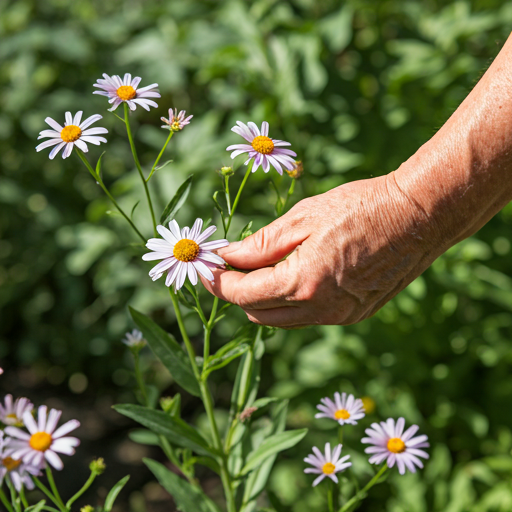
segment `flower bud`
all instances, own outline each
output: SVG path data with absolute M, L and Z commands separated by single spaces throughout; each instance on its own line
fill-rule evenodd
M 232 167 L 227 166 L 223 166 L 220 170 L 217 171 L 221 176 L 226 177 L 232 176 L 234 173 L 234 171 Z
M 99 458 L 97 459 L 92 461 L 89 466 L 89 469 L 93 472 L 99 475 L 103 473 L 106 469 L 106 465 L 103 458 Z
M 296 179 L 300 178 L 302 175 L 304 170 L 302 161 L 296 161 L 292 170 L 285 169 L 287 173 L 291 178 Z
M 251 417 L 253 413 L 257 411 L 259 409 L 256 407 L 247 407 L 240 415 L 240 421 L 243 423 Z
M 169 413 L 173 407 L 174 399 L 173 397 L 162 397 L 159 402 L 161 407 L 164 412 Z
M 90 505 L 86 505 L 80 509 L 80 512 L 94 512 L 94 508 Z

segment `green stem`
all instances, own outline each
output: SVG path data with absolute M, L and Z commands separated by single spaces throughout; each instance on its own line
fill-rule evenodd
M 224 177 L 225 181 L 225 196 L 228 210 L 228 214 L 231 215 L 231 205 L 229 187 L 229 176 L 226 176 Z
M 292 181 L 289 188 L 286 196 L 283 203 L 281 213 L 283 213 L 286 207 L 287 202 L 294 192 L 295 187 L 296 179 L 292 179 Z
M 140 360 L 139 353 L 137 349 L 132 351 L 134 359 L 134 366 L 136 379 L 143 398 L 144 404 L 149 408 L 149 402 L 145 385 L 142 376 L 140 369 Z
M 171 139 L 174 134 L 174 131 L 170 130 L 170 133 L 163 147 L 155 161 L 153 165 L 150 173 L 147 179 L 146 180 L 146 184 L 150 179 L 155 171 L 156 168 L 167 146 Z
M 330 481 L 332 482 L 329 482 L 327 494 L 328 508 L 329 512 L 334 512 L 334 502 L 333 504 L 334 498 L 333 499 L 334 489 L 334 482 Z
M 156 229 L 157 224 L 148 185 L 143 173 L 137 154 L 133 138 L 129 121 L 129 109 L 127 104 L 125 101 L 124 105 L 125 121 L 127 133 L 133 157 L 138 171 L 143 184 L 146 196 L 152 219 L 155 237 L 159 235 Z
M 194 374 L 200 386 L 201 395 L 203 402 L 211 428 L 215 449 L 219 452 L 221 471 L 221 477 L 226 497 L 228 512 L 236 512 L 236 508 L 231 478 L 227 466 L 227 460 L 223 448 L 218 428 L 214 414 L 213 401 L 209 390 L 206 383 L 202 380 L 195 359 L 196 356 L 187 332 L 186 332 L 177 297 L 173 290 L 169 290 L 173 304 L 178 324 L 183 340 L 191 362 Z
M 0 499 L 6 508 L 8 512 L 14 512 L 14 510 L 8 500 L 3 490 L 0 487 Z
M 19 493 L 20 497 L 25 508 L 28 508 L 29 506 L 28 502 L 25 495 L 24 485 L 22 485 Z
M 388 468 L 385 463 L 380 469 L 376 475 L 371 479 L 365 487 L 354 496 L 341 508 L 340 508 L 338 512 L 344 512 L 348 511 L 351 507 L 362 499 L 363 499 L 367 491 L 377 483 Z
M 242 191 L 251 173 L 253 165 L 253 161 L 252 159 L 247 168 L 247 170 L 239 189 L 235 198 L 231 212 L 229 216 L 225 231 L 225 236 L 227 236 L 231 223 L 234 214 L 241 196 Z
M 215 321 L 219 301 L 218 297 L 214 297 L 212 309 L 209 320 L 205 326 L 204 341 L 204 351 L 203 355 L 205 362 L 210 354 L 210 340 L 212 331 Z
M 63 511 L 67 511 L 67 509 L 64 504 L 62 498 L 61 498 L 54 480 L 52 472 L 49 466 L 47 464 L 46 469 L 46 475 L 50 485 L 50 487 L 52 491 L 55 498 L 56 498 L 58 507 L 62 509 Z
M 82 151 L 77 148 L 77 153 L 80 158 L 86 166 L 90 173 L 94 179 L 100 186 L 122 216 L 123 216 L 132 228 L 141 239 L 144 244 L 145 244 L 147 240 L 141 233 L 135 225 L 130 218 L 122 209 L 104 184 L 100 176 L 94 170 L 88 161 L 85 155 Z
M 11 498 L 11 502 L 13 505 L 16 512 L 21 512 L 21 508 L 19 500 L 17 498 L 17 494 L 13 484 L 12 483 L 9 478 L 6 478 L 6 482 L 10 492 Z
M 61 505 L 46 486 L 36 477 L 32 475 L 32 479 L 37 487 L 58 507 L 61 512 L 68 512 L 65 508 L 61 508 Z M 62 506 L 63 507 L 63 503 Z
M 79 491 L 67 501 L 66 505 L 66 509 L 70 510 L 71 505 L 90 487 L 98 474 L 94 471 L 93 471 L 87 480 Z

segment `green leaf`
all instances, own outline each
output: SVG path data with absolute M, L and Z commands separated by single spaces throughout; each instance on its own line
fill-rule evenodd
M 163 435 L 167 438 L 174 444 L 194 450 L 199 453 L 205 455 L 217 455 L 209 446 L 207 442 L 196 429 L 177 417 L 170 416 L 165 412 L 147 408 L 142 406 L 131 404 L 120 404 L 112 407 L 118 412 L 136 421 L 157 434 Z
M 253 221 L 250 221 L 242 230 L 239 235 L 238 240 L 241 241 L 253 234 L 252 227 Z
M 235 359 L 243 355 L 249 348 L 249 344 L 241 344 L 219 357 L 214 357 L 205 368 L 203 377 L 205 377 L 213 371 L 215 371 L 225 366 Z
M 133 216 L 136 209 L 140 202 L 140 200 L 136 202 L 131 211 L 130 217 L 133 221 Z
M 223 209 L 218 201 L 217 196 L 219 192 L 220 191 L 215 191 L 215 192 L 212 197 L 213 200 L 216 208 L 219 212 L 222 218 L 224 218 L 223 211 Z
M 190 175 L 182 184 L 178 189 L 174 196 L 167 205 L 163 212 L 161 216 L 160 223 L 165 226 L 173 219 L 179 210 L 186 200 L 189 194 L 191 187 L 192 183 L 193 175 Z
M 107 152 L 105 150 L 100 156 L 97 162 L 95 170 L 96 174 L 99 178 L 100 175 L 101 169 L 101 163 L 103 155 Z
M 200 388 L 187 355 L 174 338 L 168 333 L 162 329 L 148 317 L 132 308 L 129 308 L 131 316 L 138 327 L 142 332 L 151 349 L 169 371 L 176 382 L 188 392 L 195 396 L 200 396 Z
M 268 457 L 290 448 L 294 446 L 303 439 L 307 432 L 307 429 L 301 429 L 278 433 L 268 438 L 253 452 L 248 456 L 245 465 L 242 470 L 240 476 L 244 476 L 261 465 Z
M 133 441 L 139 444 L 159 446 L 160 444 L 159 440 L 158 435 L 151 431 L 146 429 L 136 429 L 128 432 L 128 437 Z
M 110 512 L 112 508 L 117 497 L 124 486 L 128 481 L 131 475 L 127 475 L 114 485 L 108 494 L 106 498 L 105 503 L 103 508 L 104 512 Z
M 173 160 L 168 160 L 162 164 L 155 167 L 155 172 L 162 169 L 168 165 L 169 164 L 173 162 Z
M 35 504 L 25 509 L 25 512 L 40 512 L 43 508 L 44 507 L 46 502 L 45 500 L 42 500 Z
M 160 483 L 172 496 L 178 509 L 183 512 L 220 512 L 219 508 L 197 487 L 193 486 L 188 482 L 166 468 L 162 464 L 150 459 L 144 458 L 143 461 L 152 472 Z

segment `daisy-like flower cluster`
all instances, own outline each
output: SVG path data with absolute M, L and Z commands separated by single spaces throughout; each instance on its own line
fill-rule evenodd
M 187 275 L 192 285 L 198 284 L 198 274 L 210 281 L 214 280 L 212 269 L 224 265 L 224 260 L 212 251 L 230 244 L 226 239 L 222 239 L 209 242 L 205 241 L 217 230 L 216 226 L 209 226 L 202 232 L 203 223 L 202 219 L 197 219 L 191 228 L 185 226 L 182 230 L 174 219 L 170 222 L 169 229 L 161 225 L 157 226 L 157 230 L 163 239 L 152 238 L 147 242 L 146 247 L 152 251 L 143 255 L 142 259 L 146 261 L 163 260 L 152 268 L 149 274 L 154 281 L 166 274 L 165 285 L 169 287 L 173 285 L 176 292 L 184 285 Z
M 405 418 L 399 418 L 396 422 L 392 417 L 383 422 L 374 423 L 365 431 L 368 437 L 364 437 L 361 443 L 372 445 L 364 450 L 370 455 L 369 464 L 380 464 L 385 462 L 388 468 L 397 466 L 400 474 L 404 475 L 407 469 L 412 473 L 416 472 L 416 468 L 423 468 L 423 464 L 420 458 L 428 459 L 430 455 L 422 449 L 429 447 L 428 439 L 426 435 L 413 436 L 420 430 L 416 424 L 405 430 Z M 356 398 L 351 394 L 335 392 L 333 399 L 326 397 L 322 398 L 317 408 L 320 412 L 316 414 L 316 418 L 325 418 L 334 420 L 339 424 L 340 428 L 346 425 L 354 426 L 365 417 L 366 413 L 372 413 L 375 409 L 375 401 L 370 397 Z M 336 473 L 341 472 L 352 465 L 348 462 L 349 455 L 341 458 L 342 444 L 337 445 L 331 453 L 330 443 L 326 443 L 324 455 L 317 447 L 313 447 L 313 453 L 303 460 L 314 467 L 305 469 L 305 473 L 312 473 L 320 475 L 313 483 L 313 487 L 318 485 L 326 476 L 337 482 Z
M 57 470 L 63 469 L 63 462 L 58 454 L 73 455 L 80 442 L 77 438 L 66 435 L 80 426 L 79 421 L 71 420 L 58 427 L 58 423 L 62 412 L 55 409 L 48 410 L 45 405 L 38 407 L 36 419 L 33 414 L 34 405 L 26 398 L 19 398 L 13 401 L 12 395 L 6 395 L 0 409 L 0 420 L 4 427 L 0 432 L 0 486 L 4 479 L 8 478 L 19 492 L 23 486 L 30 490 L 35 487 L 31 476 L 39 476 L 48 463 Z
M 131 333 L 126 331 L 125 337 L 122 341 L 127 347 L 133 348 L 140 349 L 144 347 L 147 343 L 143 336 L 143 333 L 137 329 L 133 329 Z

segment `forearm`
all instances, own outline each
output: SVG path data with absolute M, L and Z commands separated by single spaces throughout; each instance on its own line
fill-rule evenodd
M 424 226 L 423 235 L 431 237 L 441 253 L 452 245 L 475 232 L 512 199 L 512 37 L 509 38 L 501 52 L 471 93 L 436 135 L 389 177 L 408 199 Z

